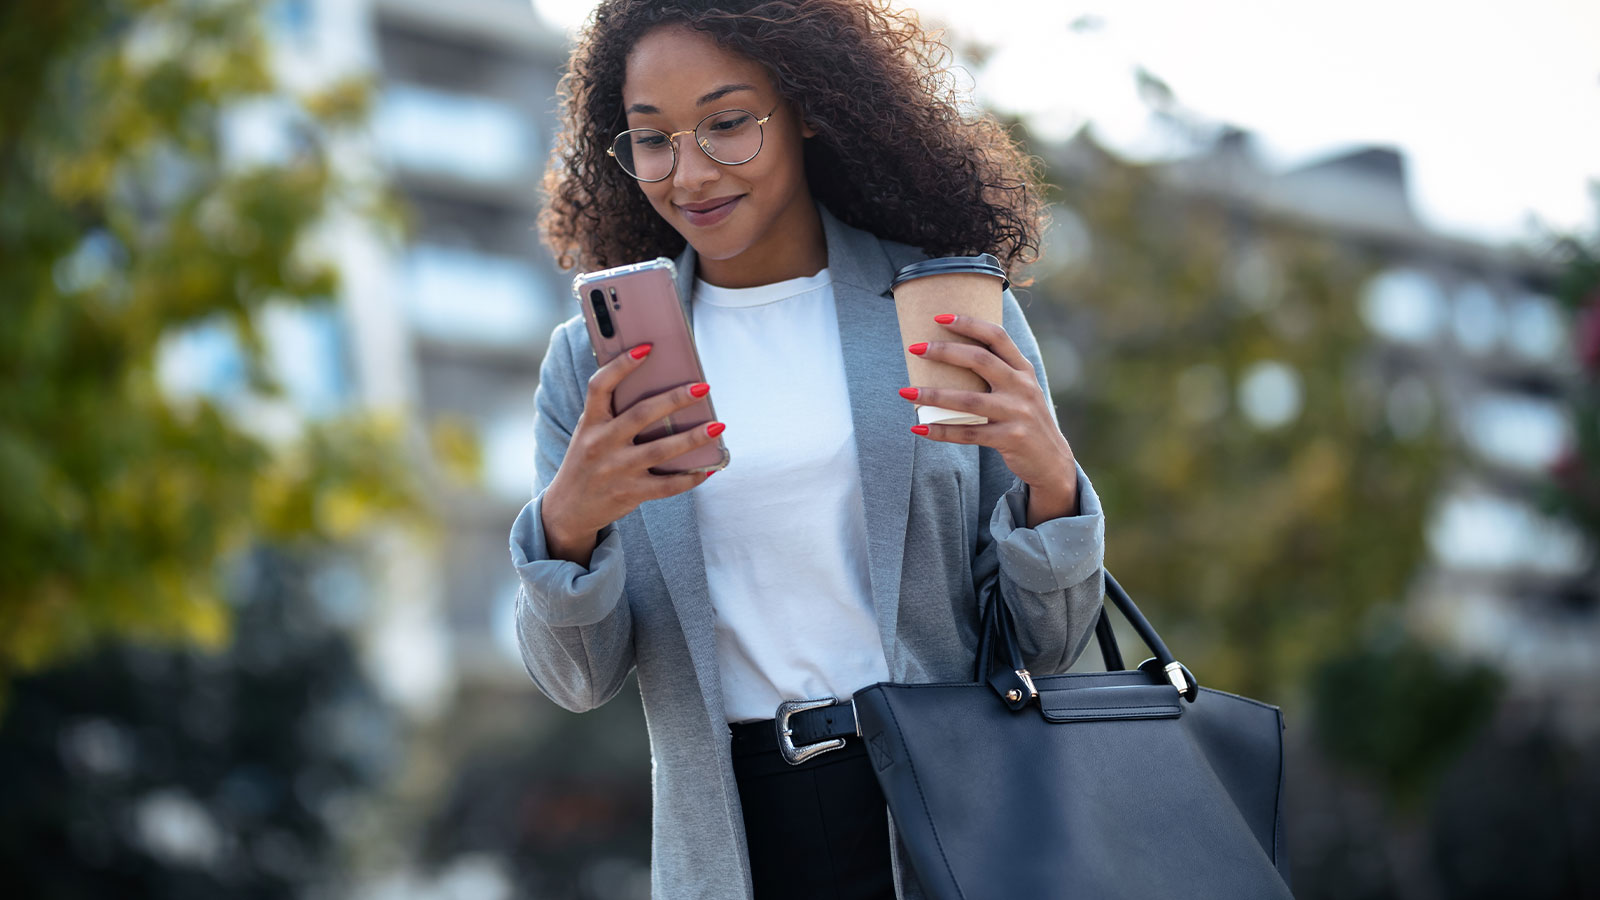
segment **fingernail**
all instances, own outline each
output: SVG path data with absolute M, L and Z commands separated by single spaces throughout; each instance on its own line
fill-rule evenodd
M 934 321 L 940 324 L 945 325 L 951 324 L 956 318 L 954 314 L 941 314 L 934 317 Z
M 714 438 L 723 433 L 726 427 L 724 423 L 718 422 L 714 422 L 707 425 L 706 430 L 709 436 Z
M 899 395 L 908 400 L 916 400 L 919 395 L 919 390 L 914 387 L 907 387 L 899 390 Z
M 714 470 L 710 471 L 706 471 L 704 474 L 704 478 L 709 478 L 713 473 L 714 475 Z
M 696 383 L 689 388 L 691 395 L 697 398 L 703 397 L 709 392 L 710 388 L 707 383 Z
M 929 426 L 920 424 L 911 426 L 911 431 L 916 434 L 921 435 L 927 435 L 929 432 Z
M 638 346 L 629 351 L 631 357 L 635 359 L 642 359 L 651 352 L 652 344 L 645 343 Z
M 928 343 L 924 342 L 920 342 L 910 346 L 907 348 L 909 352 L 915 355 L 923 355 L 926 351 L 928 347 Z

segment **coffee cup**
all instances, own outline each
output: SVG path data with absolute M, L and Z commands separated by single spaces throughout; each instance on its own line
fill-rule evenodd
M 970 257 L 942 257 L 919 261 L 900 269 L 891 285 L 904 346 L 930 341 L 977 343 L 934 322 L 934 316 L 950 312 L 1002 325 L 1003 293 L 1009 286 L 1003 266 L 992 253 Z M 990 386 L 972 369 L 908 354 L 907 365 L 911 385 L 987 392 Z M 920 424 L 986 424 L 985 416 L 918 403 L 917 419 Z

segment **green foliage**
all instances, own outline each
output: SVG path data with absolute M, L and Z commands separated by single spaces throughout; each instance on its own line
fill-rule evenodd
M 1439 774 L 1478 737 L 1494 709 L 1501 690 L 1500 677 L 1488 667 L 1444 660 L 1434 649 L 1397 631 L 1390 640 L 1373 640 L 1321 665 L 1313 674 L 1311 687 L 1317 740 L 1330 757 L 1369 776 L 1383 786 L 1385 795 L 1400 806 L 1413 806 L 1425 799 Z
M 219 596 L 218 563 L 258 539 L 328 541 L 350 537 L 377 515 L 416 508 L 417 489 L 391 421 L 355 420 L 316 423 L 292 438 L 266 438 L 243 426 L 240 409 L 163 394 L 154 371 L 163 340 L 190 326 L 222 324 L 236 335 L 250 371 L 251 404 L 273 403 L 279 392 L 263 360 L 258 323 L 267 304 L 326 304 L 339 283 L 334 267 L 310 251 L 314 227 L 336 208 L 370 211 L 380 199 L 336 173 L 325 149 L 338 128 L 359 120 L 366 92 L 358 83 L 340 84 L 319 98 L 292 98 L 275 89 L 254 3 L 205 0 L 24 0 L 0 7 L 0 52 L 8 73 L 0 82 L 0 376 L 0 586 L 0 698 L 12 676 L 45 666 L 106 636 L 180 638 L 217 646 L 228 639 L 228 616 Z M 293 110 L 299 147 L 282 162 L 242 165 L 225 160 L 218 127 L 225 112 L 245 101 L 274 102 Z
M 1573 424 L 1574 442 L 1555 468 L 1543 505 L 1576 525 L 1595 546 L 1600 546 L 1600 232 L 1585 238 L 1565 236 L 1555 241 L 1552 254 L 1561 268 L 1556 294 L 1571 317 L 1579 373 L 1567 396 L 1567 408 Z M 1592 560 L 1589 577 L 1583 580 L 1591 603 L 1600 600 L 1600 556 Z
M 1037 292 L 1062 300 L 1030 313 L 1049 330 L 1075 335 L 1083 364 L 1077 386 L 1057 394 L 1064 429 L 1108 509 L 1107 566 L 1151 614 L 1174 650 L 1203 683 L 1281 702 L 1297 690 L 1312 667 L 1357 640 L 1371 609 L 1400 601 L 1422 552 L 1422 519 L 1441 453 L 1437 432 L 1427 427 L 1404 439 L 1393 433 L 1383 414 L 1384 374 L 1377 346 L 1357 315 L 1357 296 L 1377 261 L 1327 235 L 1163 187 L 1149 171 L 1108 158 L 1090 178 L 1057 178 L 1066 206 L 1081 219 L 1089 238 L 1078 262 L 1042 279 Z M 1277 363 L 1299 384 L 1299 414 L 1271 428 L 1256 424 L 1242 411 L 1238 393 L 1254 365 Z

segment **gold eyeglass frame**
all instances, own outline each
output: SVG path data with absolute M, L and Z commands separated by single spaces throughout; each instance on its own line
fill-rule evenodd
M 765 116 L 756 118 L 751 110 L 736 107 L 732 107 L 711 113 L 699 120 L 693 129 L 669 133 L 653 128 L 637 128 L 624 130 L 615 136 L 606 154 L 616 160 L 625 173 L 642 183 L 658 183 L 672 177 L 679 159 L 677 137 L 695 134 L 701 125 L 712 118 L 731 112 L 743 112 L 752 116 L 760 131 L 761 143 L 752 155 L 738 162 L 726 162 L 711 155 L 704 145 L 705 139 L 696 140 L 696 145 L 707 157 L 717 164 L 726 166 L 743 165 L 753 160 L 764 147 L 764 126 L 775 114 L 781 103 Z M 633 132 L 652 132 L 665 136 L 673 156 L 671 167 L 664 176 L 654 179 L 644 179 L 630 171 L 617 156 L 615 149 L 618 140 Z

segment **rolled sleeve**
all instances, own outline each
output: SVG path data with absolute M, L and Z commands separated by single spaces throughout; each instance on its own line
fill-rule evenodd
M 587 568 L 570 561 L 550 558 L 542 526 L 542 493 L 524 506 L 513 525 L 510 536 L 510 549 L 514 566 L 524 586 L 528 611 L 549 627 L 589 626 L 604 620 L 616 607 L 622 596 L 626 572 L 621 539 L 614 525 L 608 525 L 599 533 L 600 539 Z
M 1061 517 L 1045 521 L 1032 528 L 1026 527 L 1027 487 L 1020 481 L 996 503 L 990 521 L 990 532 L 997 544 L 1001 568 L 1019 588 L 1041 594 L 1061 591 L 1082 583 L 1096 573 L 1103 565 L 1105 536 L 1103 513 L 1099 499 L 1081 466 L 1077 466 L 1078 515 Z

